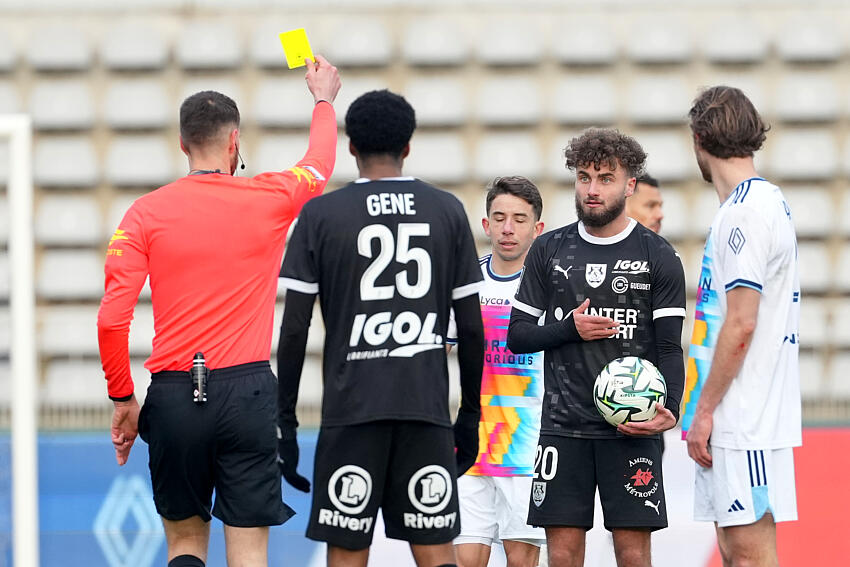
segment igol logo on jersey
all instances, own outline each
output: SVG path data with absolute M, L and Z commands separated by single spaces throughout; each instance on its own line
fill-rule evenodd
M 349 340 L 349 347 L 381 347 L 391 339 L 399 346 L 393 349 L 385 348 L 351 351 L 347 354 L 346 361 L 392 357 L 410 357 L 425 351 L 444 348 L 442 336 L 435 333 L 437 318 L 436 312 L 427 313 L 423 321 L 414 311 L 404 311 L 395 316 L 388 310 L 370 315 L 360 313 L 355 315 Z M 361 346 L 361 340 L 367 344 Z
M 648 499 L 659 490 L 659 484 L 652 471 L 653 461 L 645 457 L 639 457 L 634 459 L 630 459 L 628 465 L 629 470 L 633 473 L 629 478 L 629 482 L 624 485 L 625 490 L 635 498 Z
M 541 481 L 534 481 L 532 488 L 532 500 L 536 507 L 540 507 L 542 504 L 546 496 L 546 483 Z
M 586 281 L 592 288 L 598 288 L 604 281 L 607 271 L 607 264 L 598 264 L 588 263 L 585 272 Z
M 457 520 L 457 512 L 439 515 L 450 503 L 452 495 L 452 478 L 446 469 L 439 465 L 426 465 L 412 475 L 408 484 L 408 495 L 410 502 L 420 513 L 403 513 L 404 526 L 416 529 L 431 528 L 452 528 Z
M 629 287 L 629 282 L 627 278 L 623 276 L 618 276 L 613 279 L 612 284 L 612 290 L 617 293 L 621 294 L 626 292 Z
M 615 263 L 611 273 L 618 274 L 631 274 L 633 275 L 643 273 L 650 273 L 648 261 L 621 259 Z
M 344 465 L 335 471 L 328 482 L 328 494 L 332 504 L 337 510 L 320 509 L 318 515 L 318 523 L 355 531 L 362 531 L 367 533 L 371 530 L 373 517 L 362 518 L 350 517 L 363 512 L 370 500 L 372 489 L 372 480 L 368 471 L 356 465 Z

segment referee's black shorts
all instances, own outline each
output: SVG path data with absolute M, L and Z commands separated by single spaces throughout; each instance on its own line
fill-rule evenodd
M 210 371 L 207 385 L 208 401 L 201 404 L 193 402 L 193 386 L 188 372 L 166 371 L 153 374 L 139 418 L 139 434 L 149 444 L 149 461 L 156 509 L 163 518 L 174 521 L 200 516 L 206 523 L 213 515 L 227 525 L 238 527 L 281 525 L 295 513 L 282 500 L 280 475 L 277 463 L 277 381 L 267 361 L 244 364 Z M 213 490 L 216 494 L 215 505 L 211 507 Z

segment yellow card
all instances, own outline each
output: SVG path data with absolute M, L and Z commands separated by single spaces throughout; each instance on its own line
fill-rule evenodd
M 305 66 L 305 58 L 315 60 L 304 28 L 300 28 L 293 30 L 280 33 L 279 37 L 290 69 Z

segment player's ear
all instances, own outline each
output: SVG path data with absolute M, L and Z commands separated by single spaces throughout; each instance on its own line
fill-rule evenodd
M 636 177 L 630 177 L 628 181 L 627 182 L 625 194 L 626 197 L 629 197 L 633 195 L 636 184 Z
M 185 144 L 182 138 L 182 136 L 179 136 L 179 146 L 182 152 L 188 157 L 190 156 L 190 153 L 188 148 Z
M 485 218 L 482 218 L 482 226 L 484 230 L 486 235 L 489 237 L 490 231 L 490 225 L 489 220 L 487 217 L 483 217 Z
M 410 143 L 407 143 L 402 151 L 400 155 L 401 159 L 406 159 L 408 156 L 410 152 Z
M 358 158 L 358 153 L 356 149 L 351 141 L 349 141 L 349 147 L 348 145 L 350 155 L 355 156 L 353 157 Z
M 234 128 L 229 134 L 228 143 L 228 151 L 238 151 L 239 132 L 238 128 Z
M 535 224 L 534 236 L 535 238 L 541 234 L 544 228 L 544 222 L 542 221 L 537 221 Z

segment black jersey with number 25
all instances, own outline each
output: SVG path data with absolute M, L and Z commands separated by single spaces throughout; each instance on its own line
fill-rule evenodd
M 545 352 L 544 381 L 545 392 L 541 424 L 541 432 L 577 437 L 596 438 L 613 438 L 621 435 L 601 418 L 592 400 L 592 389 L 596 376 L 609 361 L 624 356 L 639 356 L 657 364 L 654 319 L 668 316 L 685 317 L 685 284 L 681 260 L 667 241 L 631 219 L 628 227 L 616 236 L 602 238 L 591 236 L 580 222 L 548 232 L 535 240 L 526 259 L 524 271 L 513 307 L 536 317 L 545 313 L 545 324 L 561 321 L 586 299 L 591 299 L 586 314 L 610 317 L 619 323 L 618 333 L 612 338 L 582 342 L 571 342 Z
M 324 348 L 322 426 L 354 424 L 387 419 L 417 420 L 449 426 L 447 365 L 445 339 L 452 300 L 477 293 L 482 279 L 472 234 L 463 208 L 457 197 L 414 178 L 396 178 L 384 180 L 357 181 L 305 204 L 288 246 L 281 273 L 285 287 L 304 293 L 318 293 L 326 332 Z

